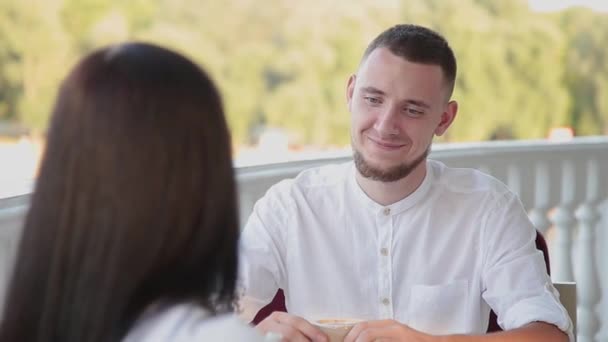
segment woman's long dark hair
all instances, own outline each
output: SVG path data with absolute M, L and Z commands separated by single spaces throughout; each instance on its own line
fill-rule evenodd
M 183 56 L 163 48 L 145 43 L 130 43 L 98 50 L 82 60 L 63 83 L 51 118 L 46 149 L 21 240 L 0 331 L 0 340 L 8 342 L 56 341 L 61 342 L 118 341 L 123 338 L 140 314 L 153 303 L 170 304 L 186 302 L 196 303 L 209 309 L 232 302 L 235 290 L 238 226 L 234 176 L 231 159 L 231 142 L 218 92 L 206 73 Z

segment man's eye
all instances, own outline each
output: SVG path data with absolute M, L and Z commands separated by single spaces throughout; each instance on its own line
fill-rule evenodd
M 364 96 L 365 101 L 371 104 L 380 104 L 381 102 L 381 100 L 379 98 L 366 96 L 365 98 Z
M 409 116 L 420 116 L 424 114 L 424 112 L 416 109 L 410 108 L 406 108 L 405 111 Z

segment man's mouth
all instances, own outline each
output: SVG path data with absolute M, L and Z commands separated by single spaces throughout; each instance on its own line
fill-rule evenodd
M 368 139 L 381 149 L 388 150 L 396 150 L 401 148 L 406 145 L 406 144 L 402 142 L 388 141 L 383 140 L 374 138 L 368 136 Z

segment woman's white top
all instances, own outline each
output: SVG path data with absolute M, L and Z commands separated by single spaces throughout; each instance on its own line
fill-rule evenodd
M 170 341 L 174 342 L 199 341 L 217 342 L 242 341 L 264 341 L 263 337 L 253 328 L 233 314 L 228 314 L 213 316 L 202 307 L 191 304 L 180 304 L 161 310 L 147 310 L 123 340 L 123 342 L 145 342 Z

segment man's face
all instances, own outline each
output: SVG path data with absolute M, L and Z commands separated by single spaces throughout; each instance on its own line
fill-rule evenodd
M 358 72 L 349 79 L 347 90 L 348 107 L 351 113 L 351 141 L 355 156 L 355 162 L 360 173 L 365 177 L 386 182 L 396 181 L 406 176 L 426 159 L 434 135 L 442 135 L 450 125 L 456 114 L 457 106 L 456 102 L 446 102 L 447 89 L 441 68 L 435 65 L 413 63 L 395 55 L 386 48 L 379 48 L 371 52 L 362 64 Z

